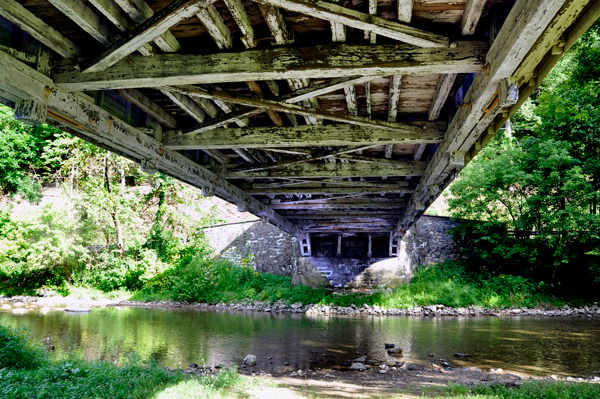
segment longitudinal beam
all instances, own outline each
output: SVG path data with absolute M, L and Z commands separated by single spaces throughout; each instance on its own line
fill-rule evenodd
M 166 132 L 164 138 L 164 147 L 176 150 L 246 148 L 272 148 L 326 146 L 355 146 L 402 144 L 440 143 L 443 139 L 445 128 L 445 123 L 430 123 L 423 125 L 408 125 L 412 127 L 418 127 L 417 131 L 408 133 L 401 133 L 378 128 L 341 124 L 320 126 L 274 127 L 257 127 L 216 129 L 193 135 L 180 135 L 175 132 Z M 423 131 L 422 126 L 426 127 Z
M 106 111 L 80 96 L 74 95 L 54 86 L 52 80 L 41 73 L 0 51 L 0 92 L 6 91 L 24 100 L 34 100 L 47 107 L 48 116 L 54 124 L 83 138 L 135 161 L 143 163 L 147 169 L 157 170 L 197 187 L 213 187 L 217 195 L 233 203 L 245 204 L 251 212 L 265 217 L 272 223 L 287 231 L 293 233 L 295 229 L 292 224 L 264 204 L 245 193 L 240 189 L 217 177 L 214 173 L 195 163 L 179 153 L 163 148 L 161 143 L 148 135 L 111 115 Z
M 284 166 L 276 169 L 250 172 L 223 171 L 218 174 L 220 178 L 229 179 L 252 178 L 318 178 L 322 177 L 326 178 L 333 177 L 341 178 L 362 177 L 369 177 L 417 175 L 422 175 L 425 171 L 426 162 L 405 162 L 404 166 L 400 165 L 390 165 L 363 163 L 331 163 L 309 164 L 300 164 Z
M 417 46 L 426 47 L 436 47 L 441 48 L 450 46 L 450 40 L 446 37 L 417 29 L 407 25 L 386 20 L 379 17 L 343 7 L 326 1 L 316 0 L 256 0 L 260 3 L 266 4 L 322 19 L 361 30 L 366 30 L 371 32 Z
M 245 190 L 246 193 L 252 195 L 272 195 L 299 194 L 321 195 L 332 194 L 350 194 L 354 193 L 369 194 L 394 193 L 400 193 L 404 194 L 413 192 L 413 189 L 406 187 L 400 187 L 392 185 L 388 187 L 383 186 L 379 187 L 363 187 L 359 185 L 355 187 L 320 187 L 316 184 L 311 187 L 304 187 L 292 186 L 292 188 L 285 188 L 275 189 L 263 188 L 249 189 Z
M 358 76 L 374 76 L 479 72 L 483 66 L 489 45 L 483 42 L 458 42 L 455 48 L 420 48 L 408 45 L 380 45 L 374 46 L 339 44 L 305 47 L 279 47 L 232 52 L 196 55 L 164 54 L 148 57 L 132 54 L 105 71 L 65 72 L 53 76 L 58 86 L 71 91 L 97 90 L 138 87 L 156 87 L 172 85 L 290 79 L 331 78 Z

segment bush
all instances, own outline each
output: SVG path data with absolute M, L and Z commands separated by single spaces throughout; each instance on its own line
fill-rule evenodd
M 44 364 L 47 360 L 47 356 L 41 344 L 35 344 L 28 339 L 23 332 L 17 331 L 5 326 L 0 325 L 0 369 L 6 368 L 13 369 L 32 369 Z

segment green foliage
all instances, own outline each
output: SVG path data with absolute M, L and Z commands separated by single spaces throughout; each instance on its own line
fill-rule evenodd
M 45 364 L 47 359 L 46 354 L 41 344 L 30 341 L 23 331 L 14 330 L 0 324 L 0 370 L 5 369 L 33 369 Z
M 596 384 L 535 381 L 528 381 L 521 384 L 517 387 L 508 386 L 500 383 L 489 385 L 479 385 L 475 387 L 469 387 L 462 385 L 449 385 L 447 389 L 448 393 L 453 395 L 471 393 L 468 397 L 477 398 L 521 399 L 594 399 L 600 397 L 600 387 Z
M 41 186 L 38 179 L 32 178 L 45 170 L 46 166 L 41 158 L 46 141 L 59 134 L 59 130 L 46 125 L 34 126 L 29 126 L 14 120 L 14 110 L 0 104 L 0 190 L 10 194 L 22 194 L 29 202 L 38 203 L 41 199 Z

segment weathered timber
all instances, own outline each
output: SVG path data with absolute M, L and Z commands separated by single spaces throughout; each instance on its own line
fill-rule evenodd
M 220 179 L 213 173 L 178 153 L 164 148 L 160 142 L 126 123 L 116 118 L 84 98 L 64 91 L 54 86 L 51 79 L 0 51 L 0 68 L 4 73 L 0 73 L 0 89 L 19 94 L 22 99 L 37 99 L 48 106 L 48 117 L 62 128 L 74 132 L 78 135 L 137 162 L 149 160 L 156 163 L 158 170 L 197 187 L 212 186 L 220 197 L 234 203 L 241 202 L 248 203 L 250 211 L 267 218 L 270 222 L 291 233 L 295 230 L 293 225 L 259 201 L 248 195 L 238 188 Z
M 137 106 L 160 123 L 165 126 L 171 129 L 177 129 L 177 121 L 165 111 L 138 91 L 134 89 L 127 89 L 125 90 L 117 90 L 118 94 L 128 101 Z
M 358 101 L 356 88 L 353 84 L 344 88 L 348 112 L 351 115 L 358 115 Z
M 284 127 L 279 128 L 269 127 L 258 127 L 215 129 L 192 135 L 180 135 L 175 132 L 167 132 L 164 137 L 164 144 L 166 148 L 181 150 L 194 149 L 261 148 L 274 149 L 278 147 L 347 146 L 406 144 L 438 143 L 442 141 L 444 133 L 444 123 L 435 123 L 425 125 L 426 129 L 419 128 L 416 132 L 406 133 L 400 133 L 382 129 L 340 124 L 336 125 Z M 417 127 L 420 125 L 408 125 L 412 127 Z
M 339 218 L 349 217 L 351 218 L 366 217 L 389 218 L 397 218 L 401 215 L 399 211 L 378 211 L 374 210 L 366 211 L 350 210 L 352 211 L 313 211 L 309 212 L 305 211 L 282 211 L 283 216 L 289 219 L 316 219 Z
M 397 6 L 398 4 L 397 16 L 399 21 L 407 23 L 410 23 L 412 18 L 413 8 L 413 0 L 398 0 Z
M 403 123 L 390 122 L 370 119 L 364 117 L 338 112 L 312 108 L 265 99 L 233 94 L 228 92 L 209 89 L 204 89 L 193 86 L 168 86 L 163 89 L 193 97 L 216 99 L 245 106 L 270 109 L 270 110 L 290 113 L 304 116 L 317 117 L 337 122 L 342 122 L 367 127 L 372 127 L 399 132 L 406 132 L 415 133 L 422 129 Z
M 312 209 L 335 209 L 339 210 L 352 209 L 402 209 L 406 207 L 406 202 L 386 203 L 375 203 L 368 201 L 347 204 L 343 203 L 329 203 L 325 202 L 321 203 L 290 203 L 270 204 L 269 207 L 275 210 L 289 210 Z
M 229 179 L 250 178 L 291 178 L 340 177 L 346 178 L 355 177 L 401 176 L 406 175 L 421 175 L 424 173 L 426 164 L 423 162 L 405 162 L 403 166 L 395 164 L 391 165 L 356 163 L 334 164 L 330 163 L 320 164 L 301 164 L 284 166 L 276 169 L 270 170 L 251 172 L 238 172 L 225 170 L 219 173 L 219 178 Z
M 48 0 L 51 4 L 68 17 L 85 31 L 105 46 L 109 46 L 113 42 L 119 37 L 119 31 L 115 28 L 106 24 L 88 7 L 81 0 Z
M 296 103 L 311 98 L 334 92 L 354 85 L 370 81 L 375 78 L 372 76 L 360 77 L 348 77 L 332 79 L 330 81 L 314 85 L 307 86 L 294 91 L 286 95 L 280 97 L 280 100 L 290 103 Z
M 167 135 L 170 137 L 179 137 L 183 139 L 183 137 L 197 137 L 190 135 L 202 134 L 200 133 L 211 131 L 234 122 L 239 124 L 240 121 L 259 114 L 266 111 L 265 109 L 259 108 L 245 108 L 224 115 L 211 121 L 184 129 L 180 132 L 171 132 Z M 229 128 L 226 132 L 230 132 Z
M 140 24 L 152 17 L 154 13 L 144 0 L 114 0 L 131 18 L 135 23 Z M 153 40 L 160 49 L 165 52 L 175 52 L 180 49 L 180 45 L 176 38 L 168 31 L 165 31 L 164 33 Z
M 2 51 L 8 54 L 9 54 L 20 61 L 31 64 L 36 64 L 37 60 L 37 56 L 32 54 L 24 53 L 26 52 L 19 51 L 13 48 L 2 45 L 0 45 L 0 51 Z
M 275 43 L 281 45 L 294 43 L 295 39 L 295 35 L 293 30 L 288 29 L 284 16 L 278 8 L 266 4 L 258 3 L 259 7 L 268 26 L 275 40 Z
M 434 121 L 438 119 L 443 106 L 446 102 L 455 80 L 458 74 L 444 74 L 441 78 L 436 89 L 436 92 L 429 110 L 428 117 L 428 121 Z
M 16 102 L 15 112 L 14 115 L 15 119 L 27 124 L 32 125 L 40 125 L 45 123 L 47 118 L 47 107 L 44 103 L 34 100 L 20 100 Z
M 372 15 L 377 15 L 377 6 L 378 1 L 376 0 L 369 0 L 369 14 Z M 369 40 L 371 44 L 375 44 L 376 42 L 376 33 L 366 30 L 365 31 L 365 39 L 369 39 Z
M 474 34 L 483 11 L 487 0 L 467 0 L 463 16 L 461 20 L 460 29 L 462 35 L 465 36 Z
M 155 87 L 173 85 L 224 82 L 239 82 L 274 79 L 334 78 L 356 76 L 378 76 L 416 74 L 479 72 L 483 66 L 488 44 L 483 42 L 458 42 L 455 48 L 440 49 L 422 48 L 406 45 L 379 45 L 373 46 L 338 44 L 304 47 L 280 47 L 249 50 L 238 53 L 223 53 L 196 55 L 164 54 L 147 57 L 132 54 L 106 71 L 66 72 L 56 74 L 53 78 L 58 85 L 67 90 L 76 91 L 139 87 Z
M 439 47 L 441 48 L 450 46 L 450 40 L 446 37 L 411 27 L 407 25 L 394 22 L 383 19 L 376 16 L 345 8 L 339 5 L 324 1 L 318 0 L 258 0 L 259 3 L 267 4 L 340 24 L 362 30 L 367 30 L 377 34 L 417 46 L 426 47 Z
M 232 15 L 238 25 L 241 32 L 243 36 L 242 41 L 246 48 L 251 48 L 255 47 L 254 42 L 254 30 L 251 22 L 242 4 L 241 0 L 224 0 Z
M 275 126 L 280 127 L 284 125 L 284 123 L 280 115 L 276 111 L 271 108 L 265 108 L 264 112 L 265 111 L 273 122 Z M 262 99 L 266 98 L 263 91 L 258 82 L 252 81 L 247 82 L 250 89 L 256 94 L 258 98 Z M 246 103 L 242 105 L 247 105 Z M 236 102 L 232 101 L 234 103 Z
M 221 49 L 231 48 L 233 44 L 231 33 L 229 29 L 225 24 L 221 16 L 216 9 L 214 5 L 211 5 L 197 12 L 197 16 L 204 25 L 206 29 L 217 45 Z
M 400 94 L 401 85 L 402 79 L 402 75 L 394 75 L 390 77 L 390 81 L 388 101 L 388 121 L 395 122 L 396 120 L 398 109 L 398 105 Z
M 318 180 L 302 179 L 292 179 L 294 180 L 281 181 L 269 183 L 254 183 L 247 187 L 241 186 L 241 188 L 248 189 L 268 189 L 288 187 L 310 188 L 319 187 L 327 188 L 346 187 L 372 187 L 377 188 L 381 187 L 402 188 L 408 189 L 408 181 L 386 182 L 387 183 L 379 182 L 353 181 L 329 179 Z
M 204 122 L 206 118 L 206 115 L 202 109 L 193 101 L 189 98 L 181 94 L 165 90 L 161 90 L 161 92 L 188 114 L 190 116 L 200 123 Z
M 218 150 L 202 150 L 209 156 L 214 159 L 221 164 L 227 164 L 231 162 L 230 158 Z
M 175 0 L 162 9 L 162 10 L 143 22 L 122 38 L 115 42 L 104 52 L 96 59 L 86 65 L 85 72 L 96 72 L 101 71 L 113 65 L 134 52 L 140 47 L 156 39 L 163 34 L 171 27 L 188 18 L 194 15 L 201 9 L 213 4 L 216 0 Z
M 17 2 L 13 0 L 0 0 L 0 15 L 5 18 L 57 53 L 64 58 L 76 57 L 81 53 L 81 49 L 70 40 L 44 22 Z
M 291 188 L 282 188 L 278 189 L 258 188 L 249 189 L 245 190 L 246 193 L 252 195 L 267 195 L 271 194 L 275 195 L 294 194 L 326 195 L 327 194 L 347 194 L 360 192 L 362 194 L 400 193 L 410 193 L 414 190 L 407 187 L 398 187 L 393 185 L 376 187 L 366 187 L 362 186 L 350 187 L 321 187 L 313 185 L 312 187 L 294 186 Z

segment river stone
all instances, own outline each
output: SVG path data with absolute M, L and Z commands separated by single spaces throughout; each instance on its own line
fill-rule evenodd
M 366 361 L 366 357 L 365 356 L 361 356 L 363 357 L 360 357 L 351 361 L 354 363 L 361 363 Z
M 366 371 L 366 366 L 362 363 L 353 363 L 350 368 L 350 370 Z
M 12 312 L 14 314 L 24 314 L 28 312 L 29 312 L 30 309 L 20 308 L 18 309 L 13 309 Z
M 300 302 L 295 302 L 297 303 L 293 303 L 290 307 L 295 310 L 300 308 L 304 305 Z
M 13 308 L 8 304 L 3 304 L 1 308 L 1 309 L 5 310 L 9 310 Z
M 14 302 L 13 306 L 16 307 L 23 307 L 25 304 L 22 302 Z
M 256 363 L 257 359 L 255 355 L 249 354 L 244 358 L 244 364 L 250 366 L 256 366 Z

